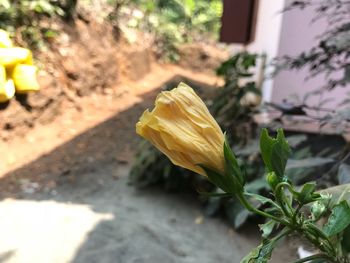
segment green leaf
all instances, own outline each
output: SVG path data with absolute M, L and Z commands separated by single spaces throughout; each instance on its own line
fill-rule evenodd
M 260 147 L 263 160 L 268 169 L 269 173 L 270 172 L 274 171 L 281 182 L 284 178 L 284 174 L 288 158 L 290 154 L 290 148 L 286 140 L 282 129 L 277 129 L 277 137 L 273 138 L 269 136 L 267 129 L 263 129 L 260 138 Z
M 272 171 L 273 169 L 271 163 L 271 158 L 272 148 L 275 142 L 275 140 L 269 136 L 268 131 L 266 128 L 263 128 L 260 137 L 260 147 L 261 153 L 263 160 L 269 171 Z
M 264 238 L 268 238 L 272 232 L 277 223 L 275 222 L 277 221 L 270 220 L 269 219 L 266 223 L 262 224 L 259 225 L 260 230 L 263 232 L 262 237 Z
M 315 221 L 319 220 L 326 210 L 326 205 L 321 201 L 316 201 L 318 202 L 314 202 L 311 207 L 311 212 L 313 220 Z
M 272 253 L 273 250 L 276 244 L 276 240 L 269 240 L 265 239 L 259 246 L 254 249 L 245 257 L 241 260 L 241 263 L 267 263 L 271 257 Z
M 227 186 L 223 177 L 221 174 L 213 170 L 208 167 L 206 167 L 200 164 L 197 165 L 199 166 L 205 171 L 208 178 L 212 183 L 226 192 L 227 188 Z
M 236 158 L 233 153 L 228 143 L 226 137 L 225 140 L 223 148 L 225 161 L 226 175 L 228 177 L 232 177 L 233 179 L 236 183 L 237 187 L 238 187 L 242 188 L 236 190 L 242 190 L 243 192 L 243 187 L 245 183 L 245 180 L 243 176 L 239 165 Z
M 350 253 L 350 226 L 349 226 L 344 230 L 343 237 L 342 242 L 341 242 L 343 250 L 347 252 L 348 253 Z
M 332 212 L 328 220 L 323 229 L 324 232 L 329 236 L 333 236 L 339 233 L 345 229 L 350 225 L 350 208 L 348 204 L 345 200 L 343 200 L 332 209 Z
M 216 74 L 219 76 L 227 75 L 230 69 L 235 68 L 239 57 L 238 55 L 237 55 L 230 58 L 226 61 L 222 63 L 216 71 Z
M 322 196 L 318 193 L 315 193 L 316 185 L 316 183 L 314 182 L 308 182 L 310 183 L 305 183 L 302 187 L 301 191 L 298 193 L 299 192 L 294 192 L 293 194 L 297 201 L 302 204 L 307 204 L 311 202 L 313 202 L 320 198 Z
M 286 140 L 282 129 L 278 129 L 277 134 L 277 142 L 272 146 L 271 161 L 270 159 L 271 165 L 273 170 L 280 179 L 283 179 L 286 165 L 291 151 L 287 141 Z
M 246 192 L 243 194 L 258 201 L 263 204 L 267 204 L 268 203 L 274 206 L 275 207 L 279 207 L 274 201 L 266 197 L 256 194 L 248 193 Z

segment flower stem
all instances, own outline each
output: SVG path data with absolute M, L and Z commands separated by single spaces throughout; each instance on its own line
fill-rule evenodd
M 284 213 L 286 215 L 289 217 L 292 217 L 293 212 L 291 211 L 293 210 L 287 199 L 286 195 L 285 194 L 283 191 L 283 187 L 285 187 L 289 189 L 292 193 L 292 190 L 291 185 L 285 182 L 280 182 L 276 187 L 275 194 L 276 198 Z
M 280 218 L 274 216 L 270 214 L 258 209 L 251 205 L 247 199 L 245 198 L 243 194 L 237 194 L 237 197 L 240 201 L 244 207 L 250 211 L 262 216 L 268 218 L 272 219 L 284 225 L 288 226 L 290 225 L 289 222 L 286 221 Z
M 329 249 L 331 254 L 334 256 L 336 256 L 336 251 L 332 244 L 332 243 L 326 234 L 320 229 L 316 226 L 314 224 L 310 223 L 310 224 L 305 225 L 305 230 L 309 232 L 311 232 L 307 230 L 310 229 L 317 234 L 317 236 L 325 240 L 325 246 L 327 243 L 327 248 Z

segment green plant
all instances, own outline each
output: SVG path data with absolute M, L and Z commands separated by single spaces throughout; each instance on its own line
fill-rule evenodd
M 260 150 L 267 172 L 266 180 L 271 190 L 271 198 L 249 193 L 245 187 L 241 172 L 237 166 L 233 152 L 230 152 L 230 148 L 226 145 L 224 151 L 227 168 L 228 173 L 224 185 L 236 185 L 230 189 L 221 188 L 227 193 L 221 194 L 227 196 L 235 196 L 247 210 L 264 217 L 268 220 L 265 224 L 260 226 L 262 232 L 263 240 L 261 244 L 244 258 L 241 262 L 268 262 L 274 248 L 281 239 L 287 235 L 294 234 L 301 235 L 318 249 L 319 253 L 295 262 L 328 262 L 341 263 L 350 262 L 350 252 L 348 232 L 350 228 L 350 212 L 349 201 L 350 187 L 346 186 L 337 198 L 331 199 L 331 195 L 316 192 L 316 183 L 306 183 L 298 188 L 286 177 L 285 170 L 290 150 L 288 143 L 285 139 L 282 130 L 278 130 L 277 137 L 272 139 L 265 128 L 260 135 Z M 207 168 L 208 178 L 216 185 L 217 175 Z M 264 210 L 256 208 L 252 203 L 253 199 L 267 205 Z M 323 216 L 329 219 L 323 225 L 320 220 Z M 227 182 L 232 181 L 237 183 Z
M 155 36 L 155 42 L 159 55 L 174 61 L 178 61 L 178 55 L 177 46 L 180 44 L 190 42 L 194 39 L 200 38 L 204 40 L 208 38 L 213 38 L 218 32 L 220 25 L 220 20 L 222 9 L 222 4 L 220 0 L 207 1 L 203 0 L 158 0 L 154 1 L 140 0 L 132 0 L 136 7 L 146 15 L 141 19 L 136 19 L 132 24 L 144 30 L 152 32 Z
M 246 52 L 242 52 L 233 56 L 226 61 L 222 63 L 220 67 L 216 70 L 217 75 L 224 77 L 225 83 L 218 94 L 214 99 L 211 108 L 214 115 L 223 129 L 228 131 L 230 139 L 240 139 L 245 144 L 252 135 L 252 131 L 248 132 L 245 128 L 242 135 L 241 133 L 243 126 L 248 124 L 254 127 L 252 120 L 252 113 L 254 112 L 254 108 L 260 104 L 261 92 L 254 78 L 256 74 L 256 64 L 259 57 L 257 54 L 253 54 Z M 253 98 L 251 101 L 247 98 L 250 94 Z
M 14 36 L 20 36 L 19 41 L 23 42 L 22 46 L 25 42 L 30 48 L 39 48 L 43 46 L 45 38 L 53 32 L 48 26 L 43 26 L 40 22 L 42 19 L 51 18 L 56 16 L 71 19 L 73 15 L 77 2 L 77 0 L 69 0 L 65 1 L 53 0 L 0 0 L 0 28 L 4 29 L 9 32 Z

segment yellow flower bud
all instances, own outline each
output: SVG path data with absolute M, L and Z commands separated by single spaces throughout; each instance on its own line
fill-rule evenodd
M 223 174 L 225 170 L 224 167 L 224 155 L 223 150 L 224 140 L 224 135 L 219 126 L 210 113 L 204 103 L 193 90 L 192 88 L 181 82 L 178 87 L 170 91 L 165 91 L 159 94 L 156 100 L 154 109 L 150 112 L 146 109 L 136 126 L 136 132 L 141 136 L 148 140 L 153 144 L 171 160 L 174 164 L 188 169 L 205 176 L 205 172 L 198 164 L 205 166 Z

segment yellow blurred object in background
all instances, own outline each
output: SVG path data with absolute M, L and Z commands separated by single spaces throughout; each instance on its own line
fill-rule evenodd
M 32 65 L 33 61 L 32 57 L 32 53 L 29 49 L 18 47 L 13 47 L 9 48 L 0 48 L 0 65 L 7 67 L 13 66 L 20 63 L 23 64 L 27 64 Z
M 0 102 L 5 102 L 9 100 L 14 97 L 15 93 L 15 88 L 14 83 L 12 79 L 8 79 L 5 84 L 3 88 L 0 88 Z
M 6 70 L 4 66 L 0 65 L 0 86 L 1 88 L 4 84 L 5 86 L 6 80 Z
M 8 33 L 0 28 L 0 103 L 6 102 L 14 96 L 16 92 L 21 93 L 26 93 L 39 90 L 39 85 L 36 78 L 37 67 L 33 65 L 33 61 L 32 52 L 28 49 L 20 47 L 14 47 Z
M 10 80 L 6 80 L 6 72 L 4 67 L 0 65 L 0 103 L 5 102 L 6 102 L 11 99 L 14 95 L 15 93 L 15 88 L 13 80 L 9 79 Z
M 0 48 L 9 48 L 13 46 L 11 45 L 13 45 L 8 33 L 5 31 L 1 29 L 0 30 Z
M 13 71 L 12 78 L 14 82 L 16 88 L 16 92 L 19 93 L 25 93 L 39 90 L 39 85 L 37 81 L 36 75 L 37 71 L 37 67 L 32 65 L 31 65 L 20 64 L 16 65 Z

